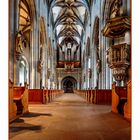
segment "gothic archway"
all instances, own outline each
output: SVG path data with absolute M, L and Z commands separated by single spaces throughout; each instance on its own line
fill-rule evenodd
M 25 82 L 29 83 L 29 65 L 27 60 L 25 56 L 22 56 L 18 64 L 18 71 L 19 75 L 18 73 L 19 80 L 19 84 L 23 86 Z
M 74 78 L 70 76 L 68 76 L 64 78 L 61 83 L 62 85 L 62 87 L 65 93 L 72 93 L 75 91 L 73 90 L 77 88 L 77 80 Z

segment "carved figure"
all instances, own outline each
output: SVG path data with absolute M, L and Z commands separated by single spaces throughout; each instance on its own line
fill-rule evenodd
M 21 31 L 17 33 L 16 38 L 16 52 L 21 53 L 23 53 L 23 47 L 27 48 L 26 47 L 26 44 L 25 46 L 26 40 L 22 32 L 23 31 Z
M 118 50 L 116 51 L 117 57 L 117 61 L 120 61 L 121 60 L 120 51 Z
M 114 18 L 118 16 L 120 16 L 120 9 L 122 2 L 121 0 L 115 0 L 112 7 L 110 18 Z

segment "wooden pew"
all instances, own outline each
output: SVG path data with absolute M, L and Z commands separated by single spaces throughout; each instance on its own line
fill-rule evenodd
M 116 83 L 113 83 L 112 86 L 112 110 L 113 112 L 123 114 L 124 112 L 124 108 L 123 110 L 124 106 L 124 105 L 127 100 L 127 88 L 125 87 L 120 87 L 116 86 Z
M 87 99 L 87 90 L 74 90 L 74 93 L 86 99 Z
M 11 122 L 17 118 L 16 112 L 17 114 L 17 108 L 16 104 L 13 99 L 13 83 L 10 79 L 9 82 L 9 122 Z
M 28 111 L 28 90 L 26 82 L 24 87 L 16 86 L 15 87 L 11 81 L 9 81 L 9 82 L 9 121 L 11 122 L 17 118 L 20 117 L 18 116 L 24 113 L 27 113 Z
M 104 104 L 111 105 L 112 95 L 111 97 L 112 90 L 108 89 L 91 89 L 87 90 L 75 90 L 75 93 L 85 98 L 88 102 L 96 104 Z
M 49 89 L 29 89 L 29 103 L 42 104 L 50 103 L 51 102 L 57 97 L 64 93 L 64 91 L 63 90 Z
M 48 89 L 44 89 L 44 102 L 45 104 L 49 102 L 48 93 Z
M 108 89 L 96 89 L 94 92 L 94 103 L 97 104 L 111 105 L 112 96 L 111 98 L 111 96 L 112 90 Z
M 45 94 L 44 89 L 29 89 L 29 103 L 32 104 L 32 103 L 35 104 L 43 104 L 45 100 Z
M 28 111 L 28 86 L 26 82 L 25 85 L 23 87 L 19 86 L 21 87 L 17 86 L 14 86 L 13 89 L 13 99 L 17 106 L 17 115 L 24 114 L 22 113 L 27 113 Z
M 124 106 L 124 117 L 129 120 L 131 120 L 131 114 L 132 100 L 132 93 L 131 88 L 132 84 L 131 86 L 131 81 L 132 80 L 128 81 L 127 86 L 127 101 Z
M 96 103 L 95 92 L 95 90 L 93 88 L 91 91 L 91 95 L 90 102 L 92 103 Z
M 87 94 L 87 101 L 90 102 L 91 98 L 91 90 L 89 88 L 87 91 L 88 96 Z

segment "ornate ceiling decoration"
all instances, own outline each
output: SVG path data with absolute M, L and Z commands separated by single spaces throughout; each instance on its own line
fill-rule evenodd
M 20 0 L 19 5 L 19 31 L 25 32 L 26 31 L 30 29 L 31 23 L 30 14 L 30 10 L 28 9 L 30 9 L 28 4 L 26 0 Z
M 84 32 L 85 28 L 85 24 L 87 20 L 90 15 L 89 2 L 88 0 L 51 0 L 49 1 L 50 7 L 50 15 L 52 15 L 52 20 L 54 33 L 55 33 L 56 40 L 58 44 L 63 45 L 69 43 L 75 44 L 78 45 L 78 44 L 80 45 L 82 38 L 82 32 Z

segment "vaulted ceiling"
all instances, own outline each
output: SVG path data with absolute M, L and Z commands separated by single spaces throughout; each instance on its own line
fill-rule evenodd
M 85 30 L 85 26 L 86 22 L 88 19 L 90 14 L 89 1 L 87 0 L 51 0 L 49 1 L 50 7 L 50 12 L 53 18 L 52 17 L 53 27 L 53 31 L 55 34 L 56 39 L 58 44 L 61 45 L 63 45 L 68 43 L 75 44 L 80 46 L 80 45 L 82 38 L 82 34 L 83 34 Z
M 20 0 L 19 5 L 19 31 L 25 32 L 26 31 L 30 29 L 31 24 L 30 13 L 29 6 L 27 2 L 28 1 L 22 0 Z

